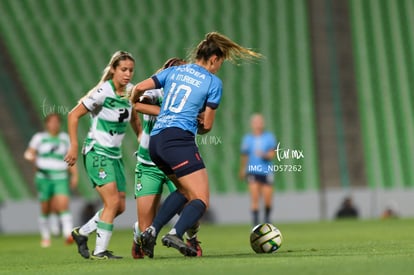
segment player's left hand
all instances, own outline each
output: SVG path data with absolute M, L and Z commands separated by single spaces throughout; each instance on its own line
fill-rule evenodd
M 204 124 L 204 116 L 205 112 L 202 112 L 198 114 L 197 119 L 198 124 Z
M 72 166 L 76 163 L 77 159 L 77 148 L 70 147 L 67 154 L 66 155 L 64 159 L 64 161 L 68 163 L 68 166 Z

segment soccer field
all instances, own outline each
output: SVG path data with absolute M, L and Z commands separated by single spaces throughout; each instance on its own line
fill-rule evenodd
M 203 258 L 185 258 L 174 249 L 163 247 L 159 239 L 155 251 L 155 258 L 135 260 L 130 257 L 131 239 L 131 230 L 115 231 L 109 248 L 125 258 L 121 260 L 99 261 L 86 260 L 80 257 L 76 250 L 76 245 L 64 246 L 62 240 L 54 239 L 51 247 L 46 249 L 39 248 L 39 235 L 0 235 L 0 274 L 181 274 L 336 274 L 414 274 L 414 242 L 413 237 L 414 219 L 396 219 L 394 220 L 344 221 L 304 223 L 276 224 L 282 232 L 284 239 L 282 247 L 274 254 L 254 254 L 249 245 L 250 226 L 246 225 L 218 226 L 212 225 L 203 225 L 199 235 L 204 253 Z M 94 248 L 94 235 L 90 240 L 89 247 Z

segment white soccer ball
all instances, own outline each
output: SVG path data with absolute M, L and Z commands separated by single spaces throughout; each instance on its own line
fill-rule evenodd
M 250 237 L 250 243 L 253 250 L 257 253 L 273 253 L 277 251 L 281 247 L 283 240 L 282 234 L 278 228 L 273 225 L 269 223 L 265 223 L 257 225 L 253 228 Z

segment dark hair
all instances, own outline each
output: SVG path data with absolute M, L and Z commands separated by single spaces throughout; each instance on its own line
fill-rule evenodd
M 173 66 L 177 66 L 185 64 L 186 62 L 185 60 L 177 57 L 173 57 L 173 58 L 168 59 L 164 64 L 162 67 L 162 69 L 165 69 Z
M 177 57 L 172 57 L 174 58 L 168 58 L 170 59 L 166 60 L 162 67 L 158 69 L 155 73 L 158 73 L 165 69 L 169 68 L 169 67 L 182 65 L 188 63 L 185 60 Z

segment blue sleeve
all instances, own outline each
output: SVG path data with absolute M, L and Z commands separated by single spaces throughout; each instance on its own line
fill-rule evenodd
M 245 135 L 242 141 L 241 150 L 242 155 L 243 154 L 248 154 L 249 152 L 249 138 L 246 134 L 246 137 Z
M 217 109 L 219 105 L 221 99 L 222 93 L 222 84 L 221 80 L 217 78 L 213 78 L 209 91 L 207 98 L 206 106 L 207 106 L 213 109 Z
M 173 68 L 174 67 L 170 67 L 156 74 L 151 77 L 153 79 L 155 83 L 156 89 L 159 89 L 165 86 L 165 84 L 168 78 L 168 76 Z
M 276 149 L 278 141 L 277 142 L 277 138 L 273 135 L 272 134 L 273 142 L 273 148 L 275 148 Z
M 160 89 L 162 87 L 160 82 L 157 77 L 157 75 L 156 77 L 155 75 L 151 77 L 153 80 L 155 84 L 155 89 Z
M 268 133 L 268 141 L 269 145 L 268 150 L 275 149 L 276 149 L 276 139 L 274 135 L 270 133 Z

